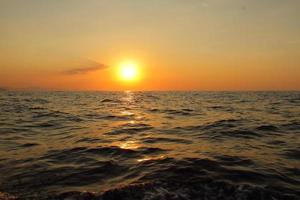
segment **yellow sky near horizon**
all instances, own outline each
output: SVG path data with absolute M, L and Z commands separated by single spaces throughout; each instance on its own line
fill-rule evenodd
M 216 0 L 163 0 L 144 1 L 132 0 L 89 0 L 85 1 L 77 0 L 46 1 L 30 0 L 25 1 L 9 0 L 0 0 L 0 87 L 17 88 L 30 88 L 72 90 L 122 90 L 126 89 L 137 90 L 300 90 L 300 27 L 299 18 L 300 2 L 292 0 L 230 0 L 226 1 Z M 141 73 L 138 81 L 131 82 L 120 81 L 116 70 L 120 64 L 127 60 L 136 62 Z

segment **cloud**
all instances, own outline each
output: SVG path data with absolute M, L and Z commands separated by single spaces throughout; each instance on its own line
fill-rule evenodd
M 108 65 L 103 64 L 98 62 L 89 60 L 87 63 L 83 64 L 81 64 L 77 67 L 76 67 L 63 71 L 63 74 L 70 75 L 79 75 L 88 73 L 96 71 L 101 70 L 108 68 Z

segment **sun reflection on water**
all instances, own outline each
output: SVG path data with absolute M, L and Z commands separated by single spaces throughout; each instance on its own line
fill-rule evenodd
M 132 116 L 135 114 L 133 112 L 127 111 L 121 111 L 121 115 L 124 116 Z
M 146 157 L 141 159 L 137 159 L 137 162 L 143 162 L 151 160 L 158 160 L 163 159 L 166 157 L 162 155 L 163 156 L 151 157 Z
M 142 147 L 141 146 L 137 141 L 124 141 L 126 142 L 121 142 L 117 144 L 116 145 L 123 149 L 127 149 L 132 150 Z
M 128 90 L 129 91 L 124 91 L 125 96 L 122 98 L 121 97 L 122 101 L 123 101 L 130 104 L 131 103 L 133 103 L 134 97 L 134 93 L 133 92 Z

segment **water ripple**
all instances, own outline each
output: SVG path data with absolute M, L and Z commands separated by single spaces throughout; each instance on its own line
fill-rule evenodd
M 300 161 L 299 142 L 300 116 L 300 92 L 119 92 L 44 92 L 0 91 L 0 199 L 68 199 L 145 200 L 168 199 L 178 200 L 203 199 L 211 200 L 222 199 L 292 199 L 300 199 Z

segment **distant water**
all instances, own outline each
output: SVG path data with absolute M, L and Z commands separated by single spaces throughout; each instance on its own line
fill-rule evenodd
M 73 199 L 134 200 L 138 199 L 149 200 L 169 199 L 178 200 L 197 199 L 201 200 L 222 199 L 300 199 L 300 92 L 24 92 L 2 91 L 0 97 L 0 190 L 3 196 L 13 195 L 23 199 Z

